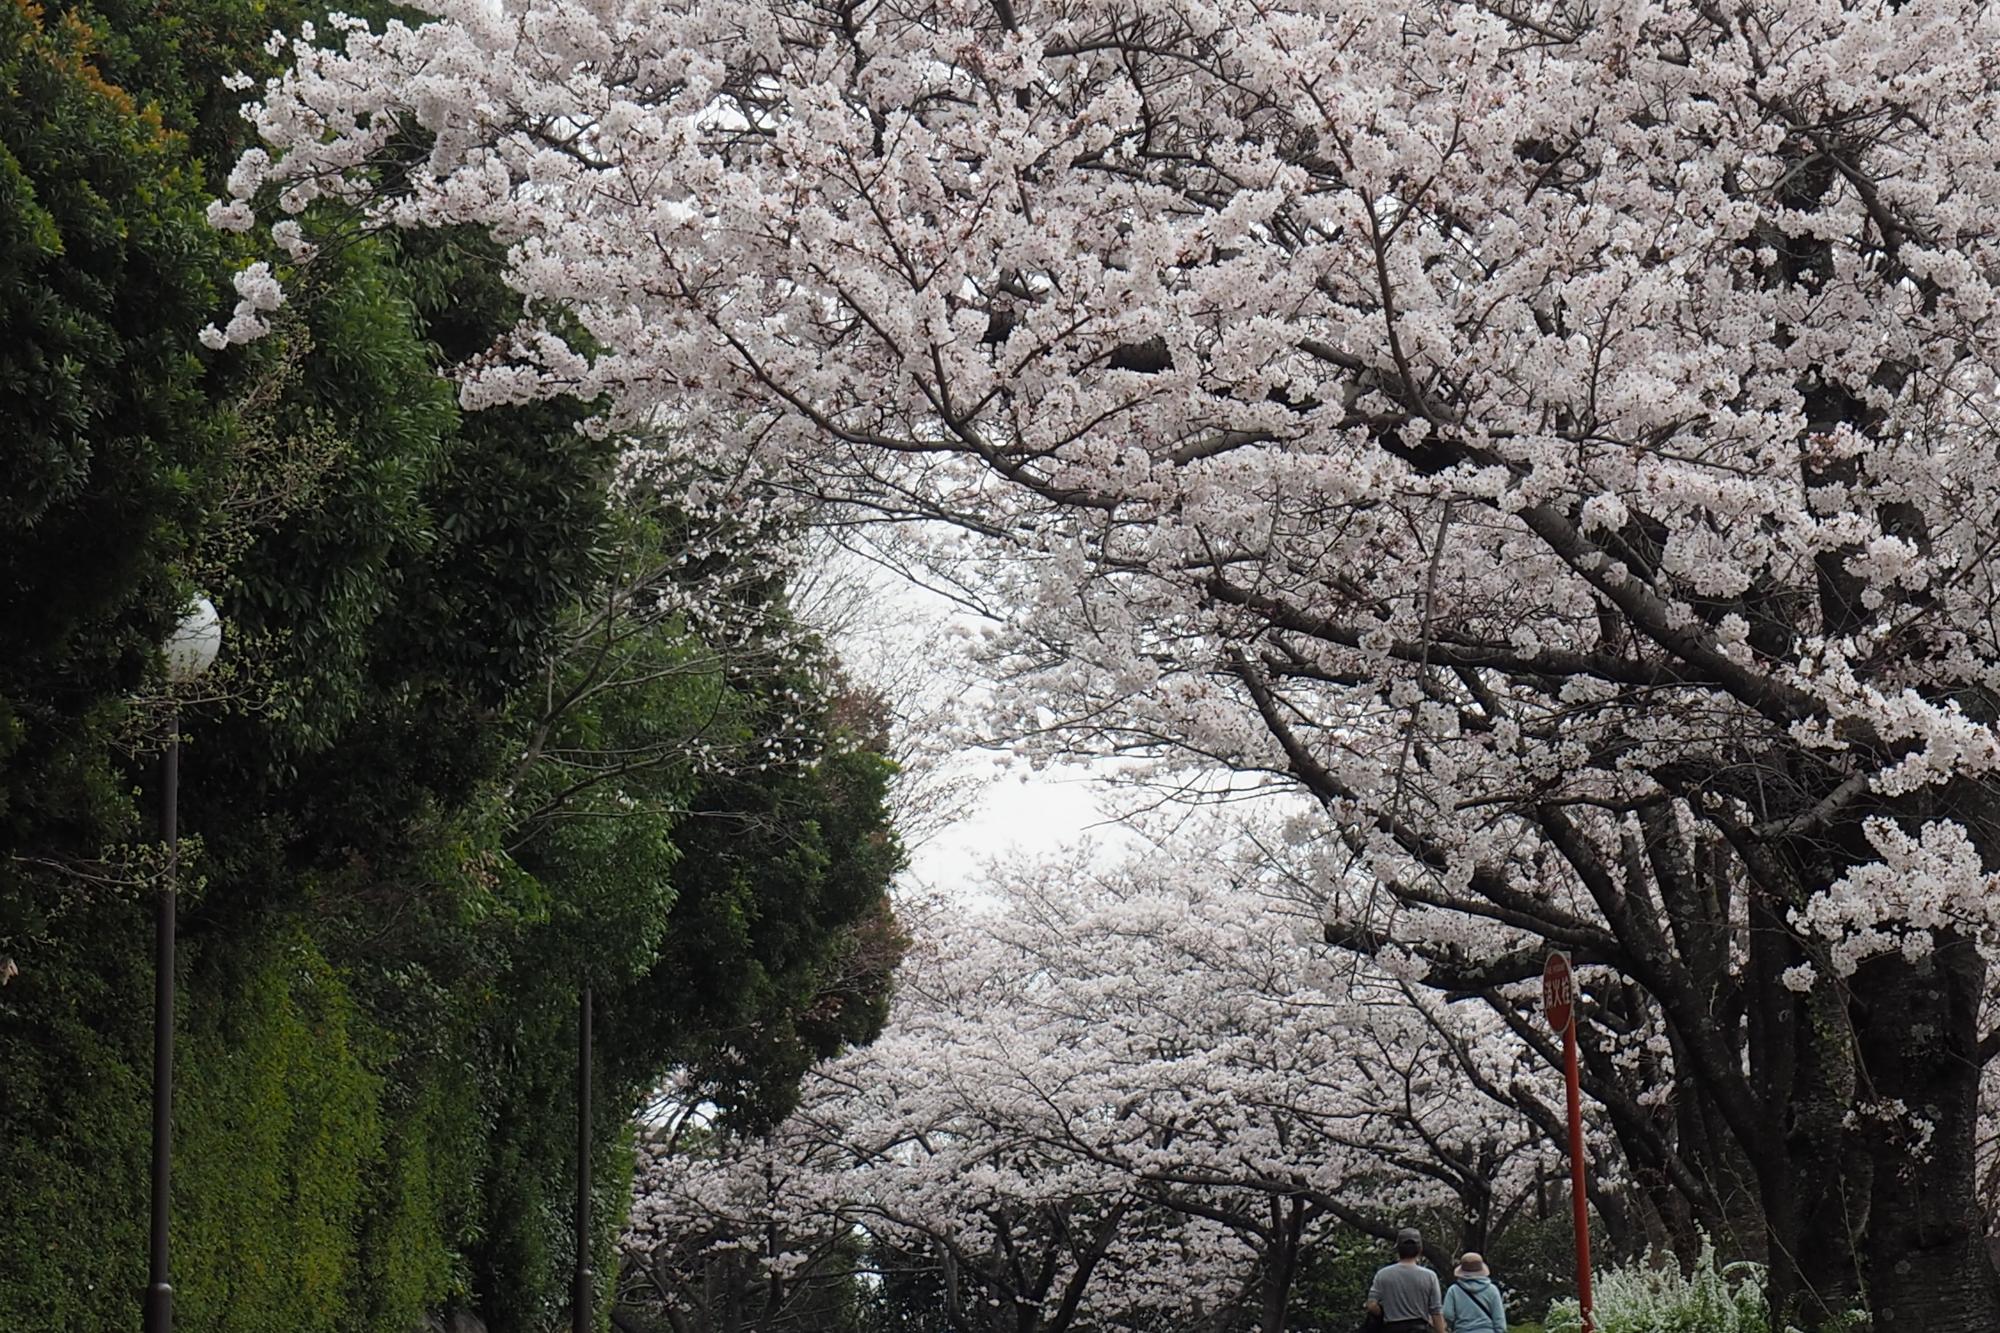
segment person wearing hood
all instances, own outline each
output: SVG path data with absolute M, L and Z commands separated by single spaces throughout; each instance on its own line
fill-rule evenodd
M 1482 1256 L 1474 1251 L 1463 1254 L 1454 1272 L 1455 1281 L 1443 1296 L 1442 1314 L 1450 1333 L 1507 1333 L 1504 1301 L 1500 1290 L 1493 1282 Z

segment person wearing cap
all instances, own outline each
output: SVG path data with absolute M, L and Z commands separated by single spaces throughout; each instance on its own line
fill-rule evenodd
M 1507 1333 L 1504 1300 L 1481 1255 L 1476 1252 L 1467 1252 L 1460 1257 L 1454 1272 L 1454 1283 L 1444 1296 L 1442 1311 L 1444 1320 L 1451 1333 Z
M 1441 1288 L 1436 1273 L 1418 1262 L 1422 1252 L 1422 1236 L 1416 1228 L 1404 1228 L 1398 1232 L 1396 1244 L 1397 1262 L 1383 1267 L 1376 1273 L 1369 1289 L 1366 1306 L 1369 1312 L 1382 1316 L 1384 1333 L 1447 1333 L 1442 1310 Z

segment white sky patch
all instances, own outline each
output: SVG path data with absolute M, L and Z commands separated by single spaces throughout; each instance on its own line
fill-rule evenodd
M 802 614 L 825 633 L 849 674 L 883 694 L 896 717 L 898 758 L 907 766 L 898 820 L 910 855 L 905 887 L 932 894 L 977 894 L 984 864 L 995 857 L 1045 857 L 1070 848 L 1082 849 L 1091 863 L 1128 852 L 1144 841 L 1117 818 L 1102 769 L 1082 764 L 1030 768 L 1002 751 L 978 745 L 979 709 L 991 691 L 970 650 L 991 619 L 916 581 L 831 544 L 810 565 L 794 595 Z
M 1114 823 L 1100 800 L 1102 778 L 1085 767 L 1010 772 L 996 770 L 974 798 L 972 812 L 951 822 L 912 850 L 908 877 L 917 887 L 946 894 L 958 893 L 979 879 L 982 864 L 995 857 L 1013 854 L 1041 859 L 1067 847 L 1082 847 L 1094 861 L 1129 849 L 1138 841 L 1122 824 Z

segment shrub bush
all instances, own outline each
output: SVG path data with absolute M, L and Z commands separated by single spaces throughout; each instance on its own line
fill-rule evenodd
M 1597 1333 L 1770 1333 L 1760 1267 L 1746 1262 L 1718 1266 L 1712 1245 L 1704 1244 L 1691 1276 L 1684 1277 L 1674 1264 L 1661 1268 L 1637 1266 L 1600 1273 L 1594 1280 L 1594 1322 Z M 1576 1300 L 1567 1298 L 1551 1305 L 1546 1322 L 1546 1333 L 1581 1333 L 1582 1323 Z
M 177 1083 L 174 1221 L 176 1301 L 184 1324 L 216 1333 L 256 1333 L 276 1327 L 306 1333 L 346 1333 L 355 1326 L 347 1306 L 357 1278 L 356 1234 L 368 1177 L 382 1159 L 384 1128 L 378 1110 L 382 1080 L 366 1067 L 357 1047 L 362 1025 L 338 977 L 308 940 L 301 935 L 272 937 L 258 954 L 232 949 L 229 969 L 191 969 L 188 1030 Z

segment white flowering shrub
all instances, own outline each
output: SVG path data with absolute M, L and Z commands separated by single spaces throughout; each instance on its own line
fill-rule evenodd
M 1713 1247 L 1705 1244 L 1690 1277 L 1684 1277 L 1675 1265 L 1660 1269 L 1639 1265 L 1595 1275 L 1593 1322 L 1597 1333 L 1768 1333 L 1769 1323 L 1760 1267 L 1744 1262 L 1717 1267 Z M 1581 1333 L 1582 1323 L 1576 1300 L 1567 1298 L 1550 1306 L 1545 1333 Z

